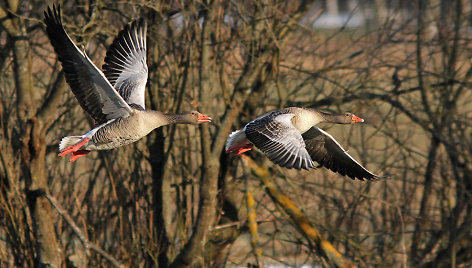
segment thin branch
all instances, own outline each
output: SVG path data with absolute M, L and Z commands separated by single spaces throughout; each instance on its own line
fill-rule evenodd
M 256 219 L 256 215 L 255 202 L 252 190 L 249 185 L 248 180 L 245 180 L 246 187 L 246 195 L 247 217 L 248 225 L 251 237 L 252 252 L 257 263 L 259 267 L 263 268 L 264 267 L 260 257 L 261 257 L 263 251 L 259 244 L 260 244 L 258 232 L 258 225 Z
M 61 207 L 56 199 L 48 193 L 46 193 L 45 196 L 51 204 L 64 219 L 66 221 L 83 244 L 86 249 L 90 249 L 96 252 L 102 256 L 115 266 L 115 267 L 124 268 L 127 267 L 119 263 L 119 261 L 96 245 L 88 240 L 69 214 Z
M 261 181 L 272 200 L 276 203 L 283 209 L 285 213 L 289 215 L 295 225 L 300 232 L 310 243 L 314 243 L 319 254 L 328 261 L 340 267 L 356 267 L 356 265 L 345 257 L 327 240 L 316 230 L 306 216 L 293 202 L 289 197 L 283 194 L 270 177 L 270 174 L 268 170 L 254 162 L 251 158 L 245 155 L 241 155 L 242 158 L 246 165 L 250 167 L 252 173 Z

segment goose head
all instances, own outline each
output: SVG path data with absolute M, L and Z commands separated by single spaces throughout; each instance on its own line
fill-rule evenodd
M 344 116 L 342 116 L 339 118 L 341 122 L 339 123 L 348 124 L 357 123 L 361 123 L 365 120 L 351 113 L 345 113 Z
M 187 112 L 184 112 L 182 115 L 184 121 L 191 124 L 197 124 L 202 123 L 211 122 L 212 118 L 208 116 L 204 115 L 197 111 L 191 111 Z

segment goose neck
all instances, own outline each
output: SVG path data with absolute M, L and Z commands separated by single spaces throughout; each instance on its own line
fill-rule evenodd
M 346 119 L 346 115 L 344 114 L 332 114 L 321 112 L 319 112 L 319 115 L 321 119 L 320 122 L 334 123 L 341 124 L 346 124 L 350 123 L 350 121 Z
M 169 124 L 182 123 L 183 121 L 183 116 L 180 114 L 174 114 L 170 113 L 168 114 L 164 114 L 164 116 Z

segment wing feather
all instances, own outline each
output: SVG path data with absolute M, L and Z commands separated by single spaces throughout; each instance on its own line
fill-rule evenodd
M 275 113 L 270 113 L 263 116 L 259 117 L 249 123 L 245 126 L 244 130 L 249 141 L 250 141 L 258 148 L 274 163 L 287 168 L 306 169 L 313 168 L 314 164 L 305 148 L 305 144 L 298 130 L 292 125 L 291 118 L 295 115 L 291 114 Z
M 92 62 L 73 42 L 63 27 L 60 11 L 60 6 L 53 5 L 53 10 L 49 7 L 44 13 L 45 17 L 46 29 L 48 36 L 58 56 L 59 61 L 61 62 L 66 79 L 79 103 L 84 110 L 94 119 L 97 124 L 103 123 L 111 119 L 128 116 L 132 113 L 132 109 L 118 93 L 109 82 L 104 75 Z
M 367 179 L 371 180 L 380 179 L 381 177 L 372 173 L 360 164 L 350 155 L 342 147 L 331 135 L 318 127 L 314 126 L 302 135 L 305 142 L 307 151 L 310 155 L 312 160 L 329 169 L 342 175 L 346 175 L 353 179 L 357 178 L 361 180 Z
M 147 25 L 144 20 L 134 21 L 125 27 L 118 35 L 108 50 L 103 67 L 104 73 L 112 85 L 117 89 L 119 93 L 125 100 L 128 104 L 135 104 L 145 108 L 145 86 L 147 81 L 148 71 L 146 60 L 146 37 Z

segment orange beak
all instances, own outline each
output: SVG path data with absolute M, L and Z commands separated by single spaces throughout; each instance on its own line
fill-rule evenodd
M 208 116 L 204 115 L 200 113 L 199 112 L 197 120 L 199 124 L 200 123 L 211 122 L 212 118 Z
M 352 115 L 352 123 L 360 123 L 364 122 L 364 119 L 361 118 L 355 115 Z

